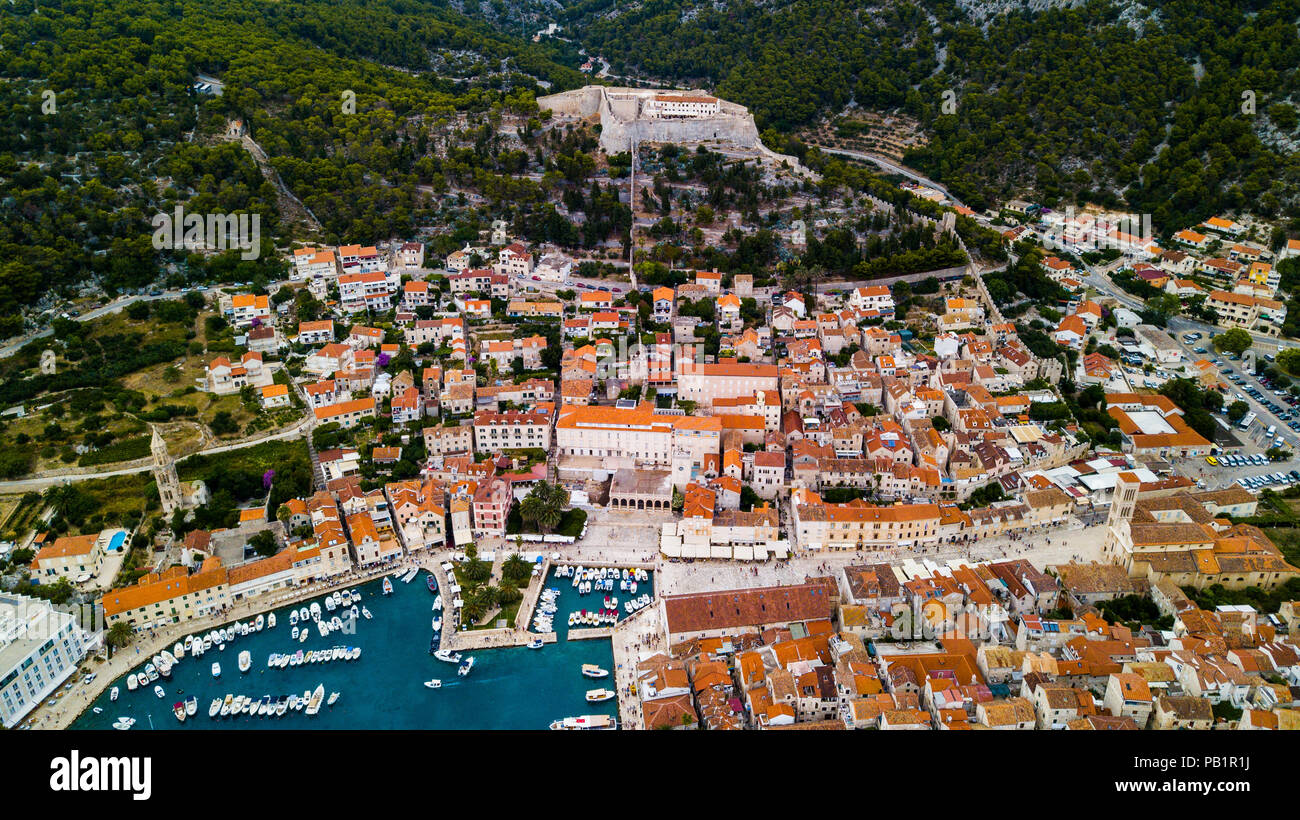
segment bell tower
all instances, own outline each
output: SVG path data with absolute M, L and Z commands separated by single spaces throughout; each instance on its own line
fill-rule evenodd
M 168 451 L 166 443 L 159 433 L 157 427 L 152 427 L 151 453 L 152 457 L 152 469 L 158 488 L 162 509 L 165 516 L 170 517 L 175 510 L 183 506 L 183 499 L 180 484 L 173 460 Z

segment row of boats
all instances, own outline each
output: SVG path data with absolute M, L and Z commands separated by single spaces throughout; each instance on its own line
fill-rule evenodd
M 326 663 L 336 661 L 354 661 L 360 659 L 362 651 L 360 647 L 348 647 L 339 645 L 327 649 L 307 651 L 299 650 L 293 654 L 272 653 L 267 657 L 267 668 L 284 668 L 310 664 Z
M 594 591 L 612 592 L 616 582 L 619 590 L 633 594 L 637 592 L 637 584 L 646 582 L 649 578 L 648 572 L 642 568 L 622 569 L 611 567 L 588 568 L 580 566 L 561 566 L 556 568 L 556 577 L 572 577 L 572 586 L 581 594 L 588 594 Z
M 568 623 L 569 627 L 580 626 L 591 626 L 595 627 L 616 625 L 619 616 L 617 610 L 607 609 L 589 611 L 584 610 L 570 612 Z
M 534 630 L 541 633 L 554 633 L 553 619 L 558 609 L 559 590 L 555 588 L 547 588 L 540 593 L 538 602 L 534 612 L 532 625 Z
M 610 729 L 618 728 L 614 717 L 606 715 L 583 715 L 558 719 L 550 723 L 549 728 L 553 730 Z M 616 691 L 604 688 L 599 688 L 586 691 L 585 700 L 590 703 L 596 703 L 608 701 L 616 696 Z M 593 664 L 583 664 L 581 669 L 584 677 L 593 678 L 603 678 L 609 675 L 609 671 Z
M 319 683 L 315 690 L 305 691 L 300 695 L 296 694 L 280 695 L 264 695 L 260 698 L 241 695 L 226 694 L 223 698 L 213 698 L 209 708 L 209 717 L 213 719 L 244 714 L 256 716 L 282 716 L 291 711 L 314 715 L 318 714 L 322 705 L 333 706 L 340 697 L 340 692 L 331 692 L 327 699 L 323 685 Z

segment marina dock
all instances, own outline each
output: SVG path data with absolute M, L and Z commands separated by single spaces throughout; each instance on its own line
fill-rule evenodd
M 612 627 L 594 627 L 590 628 L 569 628 L 566 640 L 576 640 L 607 639 L 612 637 L 614 628 Z

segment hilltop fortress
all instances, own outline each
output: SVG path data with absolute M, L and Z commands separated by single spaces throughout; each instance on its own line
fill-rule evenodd
M 600 145 L 607 154 L 629 151 L 634 143 L 665 143 L 688 144 L 718 143 L 754 151 L 778 163 L 785 162 L 797 173 L 807 173 L 794 157 L 772 152 L 762 144 L 753 117 L 745 107 L 696 91 L 590 86 L 542 97 L 537 100 L 539 108 L 559 115 L 580 118 L 598 117 L 601 126 Z

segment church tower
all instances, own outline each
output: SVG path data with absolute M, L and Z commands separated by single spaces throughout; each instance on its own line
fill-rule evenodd
M 183 499 L 180 484 L 173 460 L 168 452 L 166 443 L 159 433 L 157 428 L 153 426 L 151 443 L 152 469 L 157 484 L 164 516 L 170 517 L 175 510 L 183 506 Z
M 1141 482 L 1137 475 L 1128 471 L 1119 473 L 1112 498 L 1111 506 L 1107 521 L 1107 533 L 1103 548 L 1103 557 L 1118 563 L 1125 563 L 1132 547 L 1129 525 L 1133 515 Z

